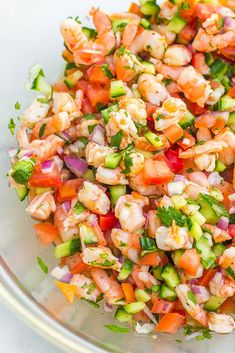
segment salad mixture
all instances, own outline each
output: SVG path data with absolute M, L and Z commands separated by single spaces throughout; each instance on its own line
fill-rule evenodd
M 20 125 L 16 135 L 19 149 L 10 151 L 12 166 L 8 174 L 11 187 L 15 189 L 21 201 L 28 197 L 27 213 L 38 222 L 34 227 L 39 243 L 46 245 L 55 244 L 54 256 L 59 262 L 50 274 L 57 279 L 56 285 L 72 304 L 75 296 L 97 306 L 103 299 L 105 311 L 113 311 L 117 321 L 128 325 L 106 325 L 115 332 L 126 332 L 133 323 L 138 333 L 160 332 L 174 333 L 187 323 L 186 330 L 201 339 L 210 336 L 209 331 L 229 334 L 235 327 L 235 176 L 234 171 L 235 149 L 235 0 L 206 1 L 186 0 L 169 0 L 159 7 L 154 0 L 141 0 L 140 4 L 132 3 L 127 13 L 108 14 L 97 8 L 90 9 L 94 28 L 83 27 L 78 17 L 67 19 L 60 25 L 65 47 L 63 54 L 66 64 L 64 75 L 58 83 L 50 86 L 39 64 L 31 67 L 28 87 L 40 93 L 28 109 L 21 114 Z M 38 263 L 45 272 L 49 272 L 46 264 L 38 257 Z M 9 126 L 13 134 L 15 123 L 11 118 Z

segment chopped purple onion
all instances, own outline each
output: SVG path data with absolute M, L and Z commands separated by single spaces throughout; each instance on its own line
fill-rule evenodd
M 151 312 L 147 306 L 145 306 L 145 308 L 143 310 L 145 313 L 150 319 L 154 324 L 158 324 L 158 323 L 154 316 Z
M 182 175 L 180 175 L 176 174 L 173 181 L 175 182 L 180 181 L 184 181 L 185 179 L 186 178 Z
M 64 210 L 68 213 L 70 211 L 71 207 L 71 201 L 67 201 L 63 202 L 62 206 Z
M 44 174 L 51 173 L 53 169 L 54 165 L 54 160 L 47 160 L 43 162 L 42 165 L 42 173 Z
M 60 156 L 61 155 L 65 152 L 64 151 L 62 147 L 58 147 L 57 152 Z
M 226 231 L 228 228 L 229 222 L 229 218 L 227 217 L 222 216 L 219 221 L 217 225 L 219 228 Z
M 61 132 L 60 135 L 61 137 L 67 141 L 70 141 L 71 139 L 71 137 L 69 133 L 65 130 Z
M 195 294 L 201 294 L 201 286 L 199 286 L 195 285 L 191 287 L 192 292 Z
M 61 278 L 61 282 L 68 283 L 70 283 L 71 279 L 72 279 L 73 275 L 72 273 L 68 273 L 66 274 Z
M 107 312 L 111 313 L 113 310 L 113 306 L 110 304 L 106 302 L 104 304 L 104 311 Z
M 89 137 L 89 141 L 91 141 L 100 145 L 104 145 L 105 144 L 104 133 L 104 129 L 101 125 L 97 125 L 94 129 L 90 136 Z
M 86 161 L 78 157 L 74 156 L 65 156 L 64 159 L 64 161 L 68 169 L 70 169 L 77 177 L 81 177 L 86 171 L 88 167 L 88 165 Z

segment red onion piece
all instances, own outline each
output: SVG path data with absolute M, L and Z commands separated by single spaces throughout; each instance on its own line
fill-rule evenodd
M 57 152 L 60 156 L 61 155 L 65 152 L 64 151 L 62 147 L 58 147 Z
M 191 289 L 193 293 L 197 294 L 201 294 L 201 287 L 199 286 L 195 286 L 197 285 L 193 286 L 192 285 Z
M 86 171 L 88 167 L 88 165 L 86 161 L 75 156 L 65 156 L 64 159 L 64 161 L 68 169 L 70 169 L 77 177 L 81 177 Z
M 217 225 L 220 229 L 225 230 L 229 229 L 228 228 L 229 222 L 229 218 L 227 217 L 222 216 L 219 221 Z
M 175 182 L 180 181 L 184 181 L 185 179 L 186 178 L 182 175 L 176 174 L 173 181 Z
M 42 165 L 42 169 L 41 169 L 43 174 L 51 173 L 53 169 L 54 165 L 54 161 L 52 160 L 47 160 L 43 162 Z
M 113 311 L 113 306 L 110 304 L 106 302 L 104 304 L 104 310 L 105 312 L 109 312 L 109 313 Z
M 154 316 L 151 312 L 147 306 L 145 306 L 145 308 L 143 310 L 145 313 L 150 319 L 154 324 L 158 324 L 158 323 Z
M 67 201 L 63 202 L 62 206 L 64 210 L 68 213 L 70 211 L 71 207 L 71 201 Z
M 72 279 L 73 275 L 72 273 L 68 273 L 66 274 L 60 279 L 62 283 L 63 282 L 66 283 L 70 283 L 71 279 Z
M 101 125 L 97 125 L 94 129 L 90 136 L 89 137 L 89 141 L 95 142 L 96 143 L 100 145 L 104 145 L 105 144 L 104 133 L 104 129 Z
M 61 132 L 60 135 L 61 137 L 67 141 L 71 140 L 71 137 L 69 133 L 65 130 Z
M 8 154 L 10 158 L 11 158 L 15 157 L 17 153 L 17 149 L 13 147 L 12 147 L 8 149 Z

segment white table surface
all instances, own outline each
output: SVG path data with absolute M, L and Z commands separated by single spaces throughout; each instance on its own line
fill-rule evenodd
M 61 353 L 63 352 L 46 341 L 31 329 L 27 326 L 18 318 L 4 306 L 0 302 L 0 328 L 1 346 L 0 351 L 3 353 Z

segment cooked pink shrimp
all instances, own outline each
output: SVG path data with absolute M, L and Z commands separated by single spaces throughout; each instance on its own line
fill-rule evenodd
M 147 122 L 147 117 L 146 106 L 143 100 L 139 98 L 129 97 L 125 97 L 120 99 L 118 104 L 120 109 L 123 109 L 129 112 L 134 122 L 143 124 L 144 126 Z
M 53 98 L 52 111 L 56 114 L 63 112 L 69 113 L 68 114 L 71 121 L 76 118 L 80 116 L 80 112 L 81 106 L 80 106 L 83 95 L 82 91 L 78 90 L 76 93 L 76 97 L 74 101 L 70 94 L 62 92 L 57 92 L 53 94 Z
M 205 127 L 200 127 L 197 132 L 196 134 L 198 142 L 199 141 L 210 141 L 212 139 L 212 135 L 210 129 Z
M 45 192 L 45 193 L 35 196 L 26 209 L 26 211 L 30 216 L 35 218 L 39 220 L 47 220 L 52 212 L 55 212 L 56 208 L 55 202 L 51 192 Z
M 121 184 L 122 185 L 126 185 L 128 184 L 128 180 L 125 176 L 125 175 L 121 173 L 122 171 L 123 170 L 119 167 L 118 167 L 114 169 L 105 168 L 104 165 L 99 165 L 98 169 L 97 167 L 96 175 L 95 177 L 98 182 L 101 183 L 109 185 L 117 185 Z
M 204 172 L 199 171 L 194 172 L 190 173 L 188 177 L 190 181 L 199 185 L 203 187 L 207 188 L 209 185 L 207 177 Z
M 135 151 L 131 151 L 128 155 L 132 162 L 132 166 L 128 167 L 127 173 L 125 175 L 129 177 L 134 177 L 140 173 L 144 166 L 144 162 L 145 158 L 144 158 L 143 154 L 140 153 Z M 124 161 L 122 161 L 120 165 L 122 167 L 120 168 L 126 169 Z
M 95 267 L 99 267 L 104 268 L 113 269 L 117 271 L 120 271 L 122 266 L 120 262 L 118 260 L 112 253 L 110 249 L 110 248 L 103 246 L 99 246 L 97 247 L 88 247 L 84 249 L 81 256 L 83 260 L 83 262 L 89 265 L 91 265 Z
M 207 326 L 207 313 L 200 305 L 196 303 L 196 304 L 191 300 L 189 295 L 187 294 L 191 292 L 191 291 L 189 286 L 185 284 L 179 284 L 175 289 L 178 297 L 183 306 L 190 316 L 197 321 L 203 326 Z
M 210 74 L 210 69 L 207 65 L 205 61 L 205 55 L 202 53 L 195 53 L 193 56 L 193 65 L 196 71 L 203 75 L 207 75 Z
M 179 44 L 175 44 L 170 46 L 166 49 L 163 59 L 163 62 L 168 65 L 178 66 L 182 66 L 186 65 L 191 61 L 192 57 L 192 55 L 190 51 L 186 46 Z
M 152 285 L 158 285 L 159 283 L 157 279 L 152 275 L 148 272 L 148 266 L 137 266 L 135 265 L 131 274 L 134 281 L 138 288 L 142 289 L 146 288 L 150 289 L 154 286 Z
M 225 278 L 222 274 L 221 272 L 216 272 L 212 279 L 210 280 L 209 285 L 210 290 L 212 294 L 216 296 L 225 298 L 234 296 L 235 294 L 235 285 L 234 281 L 230 280 L 229 278 Z
M 227 144 L 227 148 L 224 148 L 219 154 L 219 159 L 224 163 L 227 165 L 229 165 L 233 163 L 234 162 L 235 154 L 235 136 L 233 132 L 228 128 L 226 128 L 222 130 L 215 136 L 214 140 L 220 142 Z
M 209 35 L 213 35 L 218 33 L 222 26 L 221 25 L 221 24 L 223 20 L 222 16 L 217 13 L 214 13 L 202 23 L 202 26 L 206 31 Z
M 78 234 L 78 225 L 82 222 L 86 221 L 90 213 L 88 210 L 84 210 L 82 213 L 78 214 L 76 212 L 72 207 L 66 216 L 66 217 L 63 221 L 58 224 L 58 228 L 61 236 L 64 241 L 71 240 L 74 236 Z
M 233 246 L 224 251 L 223 254 L 220 258 L 219 264 L 220 264 L 222 268 L 226 269 L 230 267 L 235 274 L 235 247 Z
M 127 47 L 131 45 L 131 44 L 135 38 L 137 34 L 138 30 L 139 22 L 139 20 L 134 20 L 130 22 L 129 22 L 125 28 L 123 33 L 122 40 L 123 45 Z
M 151 56 L 157 59 L 162 59 L 167 46 L 165 37 L 160 35 L 159 33 L 151 30 L 145 30 L 140 33 L 140 34 L 136 36 L 130 47 L 130 50 L 135 54 L 137 54 L 144 50 L 150 53 Z
M 44 119 L 37 123 L 35 125 L 32 132 L 33 136 L 38 137 L 38 136 L 41 138 L 55 133 L 58 133 L 67 129 L 70 127 L 70 120 L 69 116 L 67 112 L 63 112 L 56 114 L 49 118 Z M 43 128 L 43 133 L 39 136 L 42 128 Z
M 157 229 L 161 226 L 161 223 L 159 219 L 156 214 L 156 212 L 155 210 L 151 210 L 149 211 L 148 212 L 148 216 L 147 227 L 149 236 L 155 238 Z
M 70 18 L 64 21 L 61 26 L 61 32 L 64 38 L 65 43 L 69 50 L 73 52 L 77 49 L 79 49 L 87 45 L 88 41 L 86 35 L 82 32 L 82 28 L 80 24 L 76 21 Z
M 82 137 L 80 136 L 87 137 L 87 139 L 90 135 L 89 127 L 91 126 L 98 125 L 100 121 L 96 119 L 81 119 L 77 125 L 76 124 L 77 137 Z
M 79 190 L 78 195 L 79 200 L 91 211 L 97 214 L 103 215 L 107 214 L 108 211 L 110 207 L 110 201 L 109 199 L 103 190 L 98 186 L 88 181 L 85 181 L 83 186 L 84 187 Z
M 105 246 L 108 244 L 107 243 L 100 228 L 98 224 L 98 221 L 96 216 L 92 214 L 88 214 L 88 217 L 86 218 L 87 222 L 83 222 L 79 223 L 78 227 L 79 231 L 79 235 L 82 242 L 86 245 L 94 245 L 92 244 Z M 82 213 L 86 212 L 87 211 L 83 211 Z M 89 239 L 86 238 L 89 236 Z M 93 216 L 95 217 L 93 220 Z
M 155 66 L 156 71 L 164 76 L 164 77 L 169 78 L 175 80 L 177 80 L 180 75 L 184 69 L 183 67 L 172 66 L 164 64 L 163 63 L 161 60 L 152 60 Z
M 178 11 L 178 7 L 169 1 L 166 1 L 161 9 L 159 13 L 159 17 L 162 18 L 169 20 L 171 20 L 177 12 Z
M 27 148 L 29 144 L 29 140 L 26 127 L 22 126 L 21 126 L 19 130 L 17 131 L 17 135 L 16 135 L 18 143 L 20 149 L 27 149 Z
M 99 165 L 104 163 L 105 159 L 106 156 L 114 152 L 114 151 L 111 147 L 105 146 L 101 146 L 93 142 L 90 142 L 86 145 L 85 152 L 86 159 L 89 165 L 92 165 L 97 168 L 99 167 Z
M 211 34 L 208 34 L 205 29 L 200 28 L 198 32 L 193 41 L 192 45 L 195 50 L 203 52 L 211 52 L 220 49 L 226 48 L 226 47 L 234 45 L 235 37 L 235 33 L 232 31 L 227 31 L 221 34 L 220 33 L 215 35 Z
M 167 25 L 162 24 L 160 25 L 156 25 L 156 30 L 160 35 L 165 37 L 166 41 L 166 44 L 169 45 L 174 43 L 176 36 L 177 35 L 173 32 L 169 30 Z
M 105 300 L 106 300 L 111 304 L 115 305 L 116 304 L 125 304 L 125 296 L 121 286 L 114 277 L 113 275 L 109 276 L 103 269 L 99 268 L 92 267 L 91 271 L 91 275 L 99 289 L 104 295 Z
M 145 197 L 140 194 L 136 192 L 132 192 L 131 195 L 125 195 L 120 197 L 117 202 L 115 208 L 115 215 L 119 220 L 121 224 L 123 230 L 130 231 L 128 232 L 133 232 L 140 228 L 144 225 L 146 220 L 143 214 L 143 207 L 148 205 L 149 201 L 147 197 Z
M 20 120 L 22 124 L 24 127 L 32 129 L 36 123 L 40 121 L 46 117 L 48 113 L 50 106 L 50 104 L 46 103 L 40 103 L 36 98 L 32 103 L 30 107 L 21 115 L 21 119 Z
M 230 333 L 235 327 L 235 323 L 233 318 L 232 317 L 232 316 L 225 314 L 218 314 L 214 312 L 212 312 L 208 314 L 208 325 L 209 329 L 215 332 L 223 334 L 226 333 Z
M 213 91 L 210 94 L 207 100 L 206 104 L 211 105 L 213 105 L 218 102 L 219 99 L 223 96 L 225 92 L 225 88 L 222 84 L 218 83 L 216 83 L 216 87 L 214 89 L 212 85 L 212 87 Z
M 175 224 L 174 220 L 171 227 L 160 226 L 156 231 L 155 235 L 158 248 L 162 250 L 169 251 L 177 249 L 188 249 L 192 248 L 193 240 L 193 239 L 188 233 L 187 228 L 183 227 L 180 227 Z
M 227 145 L 224 141 L 220 141 L 213 139 L 215 140 L 208 141 L 200 145 L 195 146 L 185 151 L 180 153 L 180 158 L 191 158 L 200 155 L 211 153 L 216 153 L 221 152 L 225 147 L 226 149 Z
M 152 195 L 156 195 L 161 196 L 166 191 L 164 191 L 162 186 L 152 185 L 144 185 L 143 181 L 143 177 L 141 173 L 134 177 L 129 179 L 129 184 L 132 189 L 143 195 L 147 196 Z
M 140 251 L 139 240 L 139 235 L 135 233 L 131 233 L 123 230 L 121 229 L 117 229 L 113 228 L 111 232 L 111 237 L 115 247 L 117 247 L 121 252 L 121 253 L 135 263 L 138 263 Z
M 161 75 L 155 76 L 151 74 L 144 73 L 139 76 L 138 81 L 138 89 L 142 97 L 147 101 L 158 106 L 165 100 L 169 97 L 169 95 L 165 87 L 161 82 L 162 77 L 159 76 Z
M 215 243 L 219 243 L 227 240 L 231 240 L 231 236 L 224 230 L 223 230 L 218 227 L 214 225 L 206 224 L 204 224 L 203 227 L 204 227 L 210 231 L 212 235 L 213 239 Z
M 201 107 L 204 107 L 205 103 L 210 95 L 211 91 L 210 83 L 207 81 L 205 79 L 202 75 L 195 71 L 195 70 L 192 66 L 188 66 L 182 71 L 177 80 L 177 83 L 179 87 L 188 99 L 196 103 Z
M 76 286 L 76 295 L 80 298 L 81 298 L 94 302 L 96 302 L 99 297 L 100 297 L 101 293 L 96 284 L 95 281 L 88 277 L 81 274 L 74 274 L 70 283 L 71 284 Z

